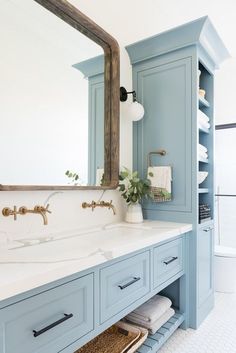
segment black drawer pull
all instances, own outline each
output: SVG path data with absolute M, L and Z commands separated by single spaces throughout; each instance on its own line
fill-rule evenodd
M 36 337 L 42 334 L 58 325 L 69 319 L 73 317 L 73 316 L 72 312 L 71 314 L 64 314 L 64 317 L 51 324 L 40 330 L 39 331 L 33 330 L 33 336 Z
M 214 229 L 212 228 L 214 227 L 210 227 L 203 229 L 204 232 L 208 232 Z
M 166 265 L 167 265 L 178 259 L 178 257 L 172 257 L 170 260 L 164 261 L 162 262 Z
M 133 284 L 141 279 L 140 277 L 133 277 L 133 279 L 129 282 L 123 285 L 118 285 L 118 287 L 122 290 Z

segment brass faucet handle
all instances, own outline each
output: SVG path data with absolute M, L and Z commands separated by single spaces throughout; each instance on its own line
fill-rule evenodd
M 19 214 L 23 215 L 27 214 L 28 210 L 26 206 L 22 206 L 20 207 L 18 213 L 19 211 Z
M 44 211 L 50 213 L 51 214 L 53 212 L 49 210 L 50 203 L 49 205 L 48 203 L 45 209 L 44 207 Z
M 15 216 L 14 217 L 14 220 L 18 219 L 17 218 L 17 212 L 18 214 L 17 209 L 17 208 L 18 207 L 14 206 L 13 210 L 8 207 L 3 208 L 2 212 L 3 216 L 7 217 L 11 215 Z
M 44 212 L 53 213 L 47 208 L 49 208 L 49 204 L 48 203 L 46 207 L 38 205 L 37 204 L 34 208 L 34 211 L 38 213 Z
M 13 211 L 8 207 L 6 207 L 2 209 L 2 215 L 6 217 L 7 217 L 13 214 Z

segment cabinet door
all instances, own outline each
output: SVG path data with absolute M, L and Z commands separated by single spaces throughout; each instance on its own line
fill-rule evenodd
M 57 353 L 73 342 L 80 339 L 84 335 L 93 330 L 94 326 L 93 317 L 93 273 L 49 290 L 16 303 L 0 310 L 0 353 Z
M 197 237 L 198 257 L 197 267 L 198 273 L 198 307 L 204 304 L 213 293 L 213 225 L 208 225 L 201 228 L 198 233 Z
M 88 128 L 89 146 L 89 150 L 88 157 L 89 155 L 88 176 L 88 185 L 96 185 L 96 173 L 97 169 L 104 168 L 104 74 L 98 75 L 89 79 L 89 123 Z
M 145 111 L 144 118 L 136 124 L 134 131 L 134 168 L 138 170 L 141 175 L 147 176 L 147 161 L 149 152 L 163 149 L 167 152 L 166 156 L 155 155 L 152 159 L 154 165 L 172 166 L 173 174 L 172 190 L 173 200 L 168 202 L 160 203 L 145 204 L 145 208 L 167 211 L 191 211 L 191 115 L 192 111 L 191 104 L 192 100 L 191 91 L 191 58 L 184 58 L 163 64 L 163 59 L 161 64 L 158 59 L 152 62 L 152 68 L 149 61 L 146 68 L 144 63 L 139 67 L 135 67 L 135 80 L 134 85 L 137 86 L 138 99 L 144 105 Z

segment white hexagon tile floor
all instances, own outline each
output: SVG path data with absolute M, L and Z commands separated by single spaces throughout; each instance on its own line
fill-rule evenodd
M 184 330 L 178 329 L 167 342 L 157 353 L 236 353 L 236 294 L 230 294 L 216 293 L 215 298 L 215 308 L 201 325 L 198 330 L 191 330 L 193 329 Z

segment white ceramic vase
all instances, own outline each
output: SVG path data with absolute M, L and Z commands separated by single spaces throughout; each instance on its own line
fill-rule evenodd
M 141 203 L 132 203 L 128 205 L 127 204 L 127 209 L 125 219 L 126 222 L 131 223 L 142 223 L 143 221 L 143 217 L 142 208 L 140 204 Z

